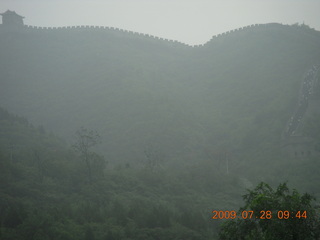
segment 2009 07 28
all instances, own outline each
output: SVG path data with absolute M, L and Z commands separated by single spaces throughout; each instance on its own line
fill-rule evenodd
M 300 219 L 306 219 L 307 217 L 307 211 L 301 211 L 291 212 L 287 210 L 280 210 L 276 212 L 276 214 L 269 210 L 261 210 L 260 212 L 256 213 L 255 212 L 250 210 L 246 211 L 246 210 L 242 211 L 238 215 L 236 211 L 220 211 L 214 210 L 213 209 L 212 214 L 213 212 L 212 219 L 233 219 L 237 218 L 246 219 L 270 219 L 274 217 L 278 218 L 279 219 L 291 219 L 295 218 Z

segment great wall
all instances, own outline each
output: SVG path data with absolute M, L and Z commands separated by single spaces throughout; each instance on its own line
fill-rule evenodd
M 206 43 L 204 44 L 195 45 L 191 45 L 177 41 L 177 40 L 168 39 L 148 34 L 137 32 L 127 30 L 119 28 L 104 26 L 90 26 L 86 25 L 76 26 L 52 27 L 40 27 L 28 25 L 24 25 L 24 29 L 31 30 L 40 30 L 51 31 L 49 30 L 58 31 L 107 31 L 115 33 L 126 34 L 127 34 L 128 37 L 132 36 L 140 38 L 148 38 L 156 40 L 164 41 L 170 43 L 178 44 L 187 46 L 192 47 L 199 47 L 203 46 L 208 43 L 217 39 L 226 37 L 237 32 L 242 31 L 252 30 L 253 28 L 262 27 L 270 27 L 276 25 L 281 25 L 276 23 L 270 24 L 271 23 L 267 24 L 255 24 L 228 31 L 214 36 Z
M 187 44 L 176 40 L 168 39 L 157 36 L 152 35 L 123 29 L 114 27 L 104 26 L 92 26 L 86 25 L 74 26 L 52 27 L 43 27 L 28 25 L 24 25 L 21 16 L 17 14 L 13 11 L 8 10 L 6 13 L 1 14 L 4 19 L 5 14 L 10 15 L 13 19 L 14 23 L 0 25 L 0 30 L 13 31 L 21 30 L 36 31 L 53 31 L 57 32 L 70 31 L 102 32 L 114 34 L 123 34 L 123 36 L 130 37 L 145 39 L 157 40 L 171 44 L 188 47 L 197 48 L 202 47 L 208 44 L 222 39 L 241 32 L 246 32 L 255 30 L 260 29 L 262 30 L 282 27 L 283 28 L 294 28 L 298 30 L 302 29 L 298 27 L 293 25 L 283 25 L 279 23 L 255 24 L 250 25 L 231 30 L 220 34 L 214 35 L 210 40 L 203 44 L 193 45 Z M 17 21 L 13 18 L 18 18 L 18 21 Z M 3 23 L 5 22 L 3 19 Z M 18 24 L 15 23 L 18 22 Z
M 182 46 L 193 47 L 195 48 L 204 46 L 210 43 L 230 36 L 237 33 L 242 32 L 252 31 L 258 29 L 269 29 L 277 27 L 284 27 L 291 28 L 294 26 L 288 25 L 282 25 L 278 23 L 268 23 L 266 24 L 254 24 L 242 27 L 219 34 L 213 36 L 210 40 L 203 44 L 194 45 L 190 45 L 176 40 L 168 39 L 144 33 L 136 32 L 119 28 L 104 26 L 91 26 L 87 25 L 75 26 L 51 27 L 42 27 L 27 25 L 23 25 L 23 27 L 19 28 L 20 30 L 41 31 L 57 31 L 55 32 L 64 31 L 81 31 L 102 32 L 126 35 L 126 37 L 133 37 L 140 38 L 157 40 L 166 42 L 172 44 L 174 44 Z
M 297 104 L 290 118 L 287 123 L 284 131 L 282 134 L 282 148 L 285 155 L 293 159 L 304 160 L 316 156 L 320 157 L 320 153 L 317 144 L 314 139 L 310 137 L 305 135 L 303 131 L 304 126 L 307 120 L 315 115 L 320 115 L 320 97 L 319 92 L 320 80 L 319 78 L 320 64 L 316 64 L 306 71 L 306 72 L 302 78 L 301 85 L 299 91 L 297 100 Z

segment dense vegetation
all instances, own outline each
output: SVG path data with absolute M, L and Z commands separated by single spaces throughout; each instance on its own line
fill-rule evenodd
M 101 162 L 102 157 L 96 166 L 96 155 L 90 156 L 92 179 L 88 174 L 87 164 L 75 150 L 65 147 L 62 140 L 52 135 L 46 134 L 43 128 L 36 128 L 29 124 L 24 118 L 16 117 L 1 108 L 0 130 L 1 150 L 0 154 L 1 188 L 0 196 L 1 226 L 0 238 L 8 240 L 33 239 L 210 239 L 217 234 L 218 223 L 210 221 L 211 213 L 211 208 L 231 208 L 237 205 L 240 187 L 233 178 L 228 178 L 223 174 L 215 171 L 210 163 L 202 164 L 195 164 L 193 169 L 188 168 L 175 172 L 170 170 L 166 171 L 158 167 L 151 170 L 148 166 L 138 169 L 134 169 L 129 165 L 112 169 Z M 231 194 L 235 197 L 226 201 L 225 194 Z
M 275 191 L 267 184 L 262 182 L 253 190 L 249 191 L 249 193 L 243 196 L 246 205 L 237 212 L 228 212 L 227 216 L 233 219 L 224 223 L 220 232 L 220 240 L 240 240 L 261 239 L 276 240 L 280 239 L 287 240 L 320 239 L 320 233 L 319 206 L 315 206 L 314 202 L 315 198 L 307 193 L 302 195 L 295 189 L 291 192 L 285 183 L 279 185 Z
M 284 26 L 277 23 L 249 28 L 212 39 L 203 46 L 194 48 L 178 43 L 174 44 L 146 37 L 134 37 L 128 34 L 98 30 L 30 31 L 6 31 L 0 28 L 0 110 L 0 205 L 1 239 L 217 239 L 220 221 L 211 220 L 211 210 L 235 210 L 241 205 L 241 196 L 245 190 L 263 180 L 274 186 L 286 180 L 297 189 L 320 197 L 318 185 L 320 163 L 315 155 L 306 161 L 294 162 L 281 152 L 281 134 L 297 103 L 297 96 L 303 74 L 314 64 L 320 64 L 320 33 L 306 26 Z M 315 114 L 305 121 L 304 133 L 319 142 L 319 116 Z M 96 140 L 86 148 L 79 147 L 84 135 Z M 28 121 L 9 112 L 28 117 Z M 96 131 L 101 137 L 96 139 Z

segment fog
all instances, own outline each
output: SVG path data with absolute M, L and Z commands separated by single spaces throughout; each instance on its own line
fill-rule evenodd
M 285 240 L 320 239 L 320 204 L 314 198 L 320 199 L 320 50 L 319 3 L 315 1 L 147 1 L 39 1 L 1 0 L 0 38 L 0 239 L 15 240 L 29 239 L 108 240 L 223 240 L 254 239 Z
M 16 11 L 20 15 L 25 16 L 25 24 L 37 26 L 64 26 L 87 25 L 107 26 L 120 28 L 153 35 L 180 41 L 189 44 L 199 44 L 207 42 L 214 35 L 251 24 L 262 23 L 276 22 L 284 24 L 304 23 L 316 29 L 320 29 L 319 13 L 320 5 L 320 1 L 314 0 L 284 0 L 280 1 L 232 0 L 225 1 L 197 0 L 190 0 L 186 1 L 176 0 L 173 1 L 169 0 L 160 1 L 150 0 L 142 0 L 130 1 L 124 0 L 88 1 L 84 0 L 76 1 L 72 0 L 68 1 L 46 1 L 2 0 L 0 11 L 3 12 L 8 9 Z

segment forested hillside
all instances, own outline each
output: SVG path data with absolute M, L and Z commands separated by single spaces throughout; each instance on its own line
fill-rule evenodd
M 26 119 L 13 115 L 0 108 L 0 140 L 1 144 L 0 153 L 0 238 L 8 240 L 33 239 L 159 239 L 210 239 L 217 235 L 218 227 L 218 221 L 210 221 L 212 207 L 222 209 L 237 207 L 242 191 L 242 187 L 234 177 L 229 178 L 224 174 L 212 169 L 213 165 L 209 162 L 197 164 L 192 168 L 184 168 L 179 171 L 153 169 L 147 166 L 140 169 L 132 168 L 130 164 L 113 169 L 107 166 L 107 162 L 100 156 L 100 162 L 96 161 L 97 157 L 89 159 L 93 176 L 91 180 L 88 175 L 88 169 L 82 157 L 72 148 L 65 147 L 63 141 L 52 135 L 46 133 L 42 127 L 38 128 L 31 125 Z M 99 156 L 92 152 L 93 156 Z
M 282 152 L 281 136 L 298 102 L 298 94 L 305 72 L 313 66 L 320 64 L 320 33 L 304 25 L 265 24 L 248 27 L 214 37 L 204 45 L 191 47 L 184 44 L 116 30 L 95 28 L 40 29 L 33 28 L 9 29 L 0 26 L 0 118 L 1 198 L 1 234 L 10 239 L 54 239 L 97 239 L 158 239 L 210 239 L 216 239 L 219 222 L 210 221 L 211 209 L 234 210 L 240 205 L 241 195 L 245 189 L 262 180 L 274 185 L 286 180 L 299 190 L 311 192 L 320 197 L 318 156 L 312 156 L 304 161 L 294 161 Z M 79 129 L 96 132 L 101 138 L 87 156 L 71 147 L 79 143 Z M 315 115 L 305 121 L 304 134 L 319 143 L 319 116 Z M 43 232 L 35 231 L 44 228 Z

